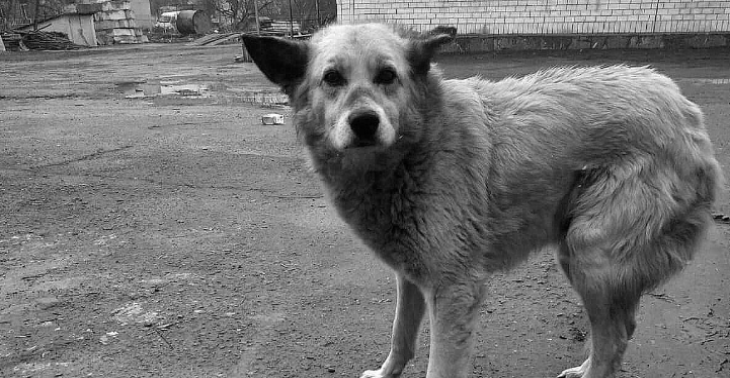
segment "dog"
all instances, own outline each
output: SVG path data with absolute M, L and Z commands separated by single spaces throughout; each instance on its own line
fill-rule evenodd
M 470 372 L 475 327 L 484 293 L 483 284 L 490 273 L 507 269 L 526 259 L 530 252 L 552 246 L 567 278 L 582 300 L 590 320 L 591 354 L 581 366 L 564 370 L 559 377 L 614 378 L 636 325 L 635 314 L 642 294 L 657 287 L 683 268 L 694 255 L 711 221 L 711 206 L 718 195 L 722 178 L 699 107 L 685 98 L 672 80 L 650 68 L 625 66 L 554 68 L 520 78 L 491 81 L 477 77 L 463 80 L 446 80 L 432 60 L 439 47 L 453 40 L 452 31 L 413 35 L 382 24 L 334 25 L 315 33 L 308 42 L 264 36 L 243 36 L 245 48 L 264 75 L 288 94 L 297 133 L 333 206 L 366 246 L 397 272 L 397 301 L 390 354 L 378 370 L 364 371 L 362 378 L 397 378 L 414 354 L 419 326 L 425 313 L 430 319 L 430 349 L 427 378 L 463 378 Z

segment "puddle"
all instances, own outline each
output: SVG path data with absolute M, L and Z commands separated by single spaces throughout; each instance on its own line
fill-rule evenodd
M 689 78 L 684 80 L 690 81 L 696 83 L 702 84 L 723 85 L 730 85 L 730 78 Z
M 128 99 L 140 99 L 165 96 L 171 96 L 177 98 L 195 99 L 210 98 L 212 95 L 212 91 L 216 91 L 216 97 L 223 101 L 227 101 L 231 103 L 243 103 L 272 108 L 283 108 L 288 106 L 288 97 L 284 94 L 278 91 L 254 89 L 241 90 L 226 88 L 220 91 L 217 86 L 212 88 L 208 85 L 204 84 L 187 84 L 180 80 L 162 80 L 153 82 L 143 81 L 139 81 L 121 82 L 115 83 L 118 92 L 120 92 Z
M 21 363 L 13 367 L 13 372 L 20 372 L 24 374 L 42 372 L 51 369 L 55 367 L 67 367 L 72 364 L 69 362 L 54 362 L 42 363 L 31 362 L 27 363 Z M 59 376 L 57 373 L 55 376 Z
M 211 96 L 208 86 L 201 84 L 181 84 L 178 82 L 169 82 L 161 81 L 159 82 L 124 82 L 116 84 L 118 91 L 122 92 L 127 99 L 138 99 L 161 96 L 171 96 L 189 98 L 207 98 Z
M 232 93 L 239 102 L 268 107 L 279 107 L 288 105 L 288 97 L 283 93 L 276 91 L 242 91 L 232 91 Z

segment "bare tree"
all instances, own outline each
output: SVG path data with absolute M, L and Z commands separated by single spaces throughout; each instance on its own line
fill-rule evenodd
M 74 0 L 3 0 L 0 3 L 0 30 L 7 29 L 11 29 L 31 23 L 35 23 L 54 16 L 62 14 L 64 5 L 73 3 Z
M 234 28 L 252 18 L 255 13 L 254 4 L 258 5 L 258 11 L 260 12 L 270 7 L 274 4 L 274 0 L 205 0 L 206 5 L 216 11 L 216 12 L 227 20 L 231 28 Z

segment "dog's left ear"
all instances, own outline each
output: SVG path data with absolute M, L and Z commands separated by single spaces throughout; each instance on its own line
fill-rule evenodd
M 431 60 L 441 46 L 452 41 L 456 34 L 456 28 L 450 27 L 438 27 L 427 34 L 423 37 L 411 40 L 407 58 L 414 73 L 418 75 L 425 75 L 430 70 Z
M 247 51 L 255 63 L 268 79 L 282 88 L 286 94 L 291 95 L 296 85 L 302 81 L 306 73 L 308 61 L 308 45 L 304 42 L 275 37 L 261 36 L 243 35 L 242 38 Z

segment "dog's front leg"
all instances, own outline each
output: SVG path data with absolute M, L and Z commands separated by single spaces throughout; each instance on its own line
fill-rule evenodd
M 430 352 L 428 365 L 427 378 L 466 378 L 472 368 L 471 356 L 473 349 L 473 335 L 478 318 L 483 289 L 478 282 L 462 282 L 458 283 L 443 284 L 427 297 L 429 310 L 431 331 L 430 338 Z
M 415 351 L 419 327 L 425 311 L 425 303 L 423 295 L 418 287 L 400 274 L 397 274 L 397 296 L 396 313 L 393 327 L 390 353 L 380 369 L 365 371 L 360 378 L 394 378 L 399 376 L 409 360 L 413 358 Z

